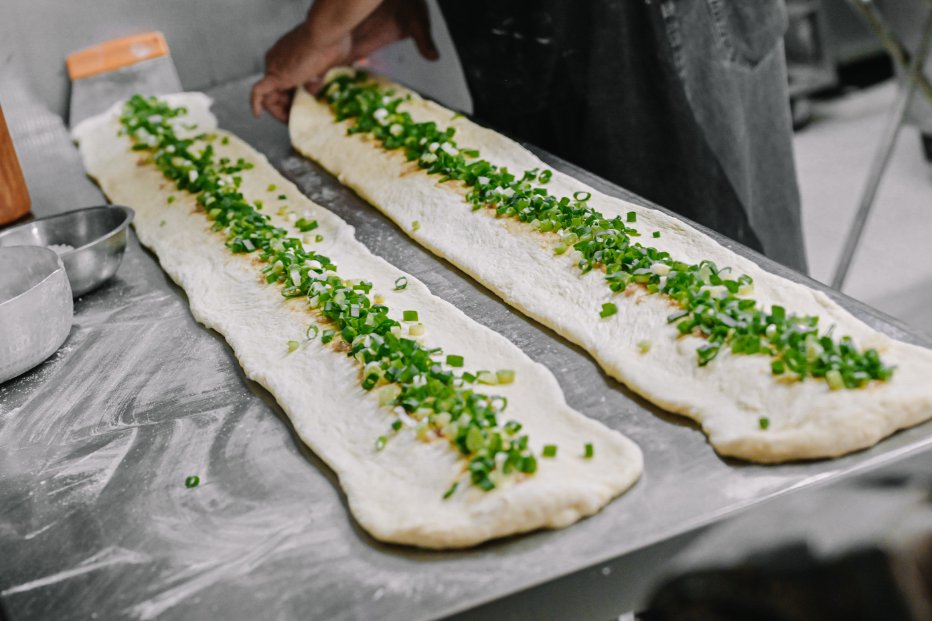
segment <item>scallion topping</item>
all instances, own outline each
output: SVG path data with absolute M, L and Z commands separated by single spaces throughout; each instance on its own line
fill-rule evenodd
M 316 229 L 318 226 L 318 222 L 315 220 L 310 220 L 302 217 L 295 222 L 295 227 L 302 232 L 307 232 Z
M 200 482 L 200 479 L 198 475 L 191 475 L 185 478 L 184 484 L 186 488 L 190 489 L 198 486 Z
M 406 277 L 402 276 L 395 280 L 394 285 L 394 290 L 398 291 L 406 289 L 408 283 Z
M 600 317 L 605 318 L 617 314 L 617 306 L 613 303 L 609 302 L 602 304 L 602 308 L 600 312 Z

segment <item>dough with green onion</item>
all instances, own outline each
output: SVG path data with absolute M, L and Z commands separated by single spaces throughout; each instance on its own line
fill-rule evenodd
M 353 514 L 363 528 L 379 540 L 431 548 L 467 547 L 494 538 L 538 529 L 563 527 L 594 513 L 635 483 L 642 469 L 642 455 L 629 439 L 569 408 L 553 375 L 501 335 L 475 322 L 452 305 L 431 294 L 423 283 L 373 254 L 354 237 L 353 226 L 306 198 L 260 154 L 233 135 L 220 131 L 214 145 L 217 155 L 252 162 L 255 168 L 243 172 L 241 190 L 249 200 L 263 199 L 270 219 L 332 259 L 342 277 L 368 279 L 399 321 L 404 310 L 416 310 L 425 329 L 423 343 L 463 357 L 468 368 L 514 371 L 513 383 L 479 388 L 509 398 L 505 417 L 521 422 L 538 457 L 538 470 L 532 475 L 505 475 L 489 493 L 462 482 L 455 494 L 443 499 L 452 482 L 463 477 L 464 460 L 445 438 L 419 442 L 412 429 L 402 429 L 376 451 L 377 439 L 387 434 L 396 416 L 379 404 L 377 394 L 360 388 L 360 366 L 344 353 L 307 338 L 308 328 L 314 321 L 302 299 L 283 299 L 278 286 L 265 284 L 253 255 L 231 253 L 191 194 L 176 189 L 144 156 L 131 150 L 130 138 L 120 134 L 119 107 L 81 123 L 75 132 L 86 169 L 111 200 L 136 209 L 134 227 L 141 242 L 156 254 L 163 269 L 186 292 L 195 319 L 225 336 L 247 376 L 267 388 L 291 420 L 299 436 L 337 474 Z M 191 93 L 168 97 L 172 104 L 187 106 L 194 132 L 214 131 L 216 124 L 205 95 Z M 301 217 L 317 219 L 319 227 L 305 236 L 296 229 Z M 557 444 L 559 451 L 553 458 L 541 457 L 542 447 Z M 587 443 L 593 446 L 592 457 L 585 457 Z M 402 277 L 408 286 L 395 288 Z
M 817 378 L 795 381 L 773 375 L 770 355 L 732 355 L 727 346 L 706 366 L 697 365 L 697 351 L 708 342 L 698 335 L 681 336 L 667 318 L 677 308 L 661 295 L 651 295 L 632 286 L 626 293 L 612 294 L 598 268 L 582 275 L 576 265 L 582 255 L 571 247 L 556 255 L 559 239 L 508 217 L 496 218 L 492 209 L 473 210 L 461 182 L 442 182 L 405 158 L 403 149 L 389 151 L 367 133 L 347 134 L 353 120 L 337 122 L 328 104 L 302 91 L 296 95 L 289 122 L 294 148 L 319 163 L 380 210 L 422 245 L 453 263 L 514 306 L 587 350 L 608 373 L 653 403 L 699 422 L 718 453 L 764 463 L 837 456 L 870 446 L 898 430 L 932 418 L 932 351 L 890 339 L 864 324 L 820 292 L 769 273 L 676 218 L 601 193 L 565 173 L 554 172 L 546 188 L 555 196 L 592 193 L 588 204 L 609 219 L 633 212 L 645 242 L 691 265 L 707 260 L 754 278 L 753 298 L 769 309 L 776 304 L 801 315 L 818 315 L 821 327 L 835 326 L 835 335 L 849 335 L 860 349 L 876 348 L 885 363 L 897 367 L 890 381 L 873 381 L 859 389 L 831 390 L 827 381 Z M 394 84 L 395 93 L 411 96 L 397 108 L 411 114 L 415 122 L 435 121 L 439 128 L 454 127 L 457 148 L 479 150 L 481 158 L 518 174 L 547 166 L 521 145 Z

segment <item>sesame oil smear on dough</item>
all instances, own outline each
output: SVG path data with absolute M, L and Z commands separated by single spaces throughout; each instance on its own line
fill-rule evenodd
M 269 222 L 332 260 L 343 280 L 372 282 L 372 292 L 404 326 L 402 311 L 415 311 L 421 325 L 417 337 L 425 346 L 460 355 L 471 369 L 509 369 L 508 382 L 489 388 L 507 400 L 507 418 L 520 424 L 538 458 L 534 473 L 501 476 L 490 491 L 463 484 L 445 499 L 451 481 L 463 480 L 465 461 L 446 439 L 420 437 L 411 427 L 393 428 L 398 415 L 380 401 L 379 391 L 362 389 L 360 364 L 339 347 L 322 343 L 323 324 L 314 332 L 310 327 L 316 320 L 302 299 L 283 298 L 281 286 L 267 283 L 254 254 L 231 252 L 192 192 L 181 191 L 132 145 L 119 123 L 121 104 L 75 129 L 85 167 L 112 201 L 132 205 L 137 213 L 134 225 L 141 242 L 156 254 L 163 268 L 186 292 L 195 319 L 225 336 L 247 376 L 269 389 L 291 420 L 300 438 L 337 473 L 354 517 L 373 536 L 384 541 L 434 548 L 471 546 L 489 539 L 541 528 L 561 528 L 592 514 L 635 483 L 643 466 L 640 450 L 629 439 L 569 408 L 553 375 L 504 338 L 433 295 L 419 281 L 376 256 L 355 239 L 352 226 L 305 197 L 259 153 L 233 135 L 217 129 L 206 95 L 189 93 L 164 97 L 170 104 L 188 109 L 183 122 L 193 133 L 216 133 L 212 144 L 216 156 L 252 165 L 242 172 L 239 190 L 249 202 L 264 201 Z
M 563 173 L 549 171 L 544 163 L 516 143 L 382 78 L 374 78 L 385 94 L 380 103 L 387 109 L 370 114 L 369 126 L 357 127 L 358 119 L 337 120 L 326 99 L 328 87 L 348 74 L 337 70 L 330 75 L 321 100 L 300 91 L 291 110 L 290 129 L 295 148 L 322 165 L 393 220 L 419 243 L 463 269 L 512 305 L 588 350 L 607 372 L 659 406 L 698 421 L 719 453 L 762 462 L 836 456 L 872 445 L 896 431 L 932 417 L 932 352 L 887 338 L 852 316 L 822 293 L 769 273 L 676 218 L 602 194 Z M 757 303 L 779 315 L 820 318 L 820 326 L 833 328 L 820 336 L 844 335 L 847 351 L 870 375 L 832 373 L 798 382 L 780 359 L 731 351 L 731 347 L 710 347 L 710 340 L 690 331 L 681 334 L 670 314 L 679 310 L 663 297 L 636 287 L 619 287 L 616 293 L 606 288 L 606 273 L 579 267 L 592 259 L 555 235 L 541 234 L 540 230 L 471 201 L 470 187 L 423 171 L 436 160 L 407 161 L 404 148 L 385 150 L 392 137 L 404 138 L 404 112 L 416 123 L 432 122 L 450 140 L 427 145 L 426 159 L 467 152 L 519 177 L 525 171 L 546 171 L 550 195 L 580 197 L 607 220 L 634 222 L 652 247 L 685 264 L 727 266 L 733 275 L 747 275 Z

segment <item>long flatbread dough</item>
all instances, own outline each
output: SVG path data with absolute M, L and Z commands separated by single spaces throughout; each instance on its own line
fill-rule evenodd
M 581 255 L 573 249 L 558 257 L 553 254 L 558 241 L 510 218 L 496 218 L 492 209 L 471 210 L 462 183 L 442 183 L 405 159 L 403 150 L 387 151 L 365 133 L 347 134 L 353 120 L 336 122 L 329 106 L 303 91 L 298 93 L 291 111 L 290 128 L 294 148 L 320 164 L 397 223 L 412 238 L 474 277 L 510 304 L 586 349 L 608 373 L 653 403 L 699 422 L 718 453 L 763 463 L 836 456 L 870 446 L 899 429 L 915 425 L 932 417 L 932 351 L 888 339 L 858 320 L 821 293 L 771 274 L 690 226 L 663 213 L 608 196 L 558 171 L 546 187 L 553 196 L 571 196 L 578 191 L 591 192 L 590 206 L 608 218 L 636 212 L 639 231 L 662 233 L 648 242 L 679 260 L 695 264 L 708 259 L 754 278 L 754 299 L 768 307 L 777 304 L 795 313 L 821 316 L 820 326 L 835 325 L 835 335 L 850 335 L 860 348 L 876 348 L 886 363 L 898 367 L 890 382 L 874 382 L 862 389 L 831 391 L 824 380 L 785 382 L 772 377 L 769 355 L 733 355 L 725 348 L 708 366 L 698 367 L 696 350 L 707 341 L 697 336 L 678 337 L 676 327 L 666 322 L 672 306 L 663 296 L 640 293 L 612 296 L 599 269 L 582 275 L 575 266 Z M 411 95 L 397 110 L 409 112 L 416 122 L 435 121 L 440 128 L 455 127 L 458 148 L 479 149 L 482 158 L 516 173 L 548 166 L 520 145 L 398 85 L 391 85 L 399 95 Z M 600 319 L 600 306 L 610 298 L 618 307 L 617 315 Z M 649 351 L 638 345 L 649 341 Z
M 394 282 L 405 273 L 373 254 L 354 237 L 354 229 L 337 216 L 308 200 L 299 189 L 279 174 L 262 155 L 230 133 L 216 132 L 226 139 L 213 141 L 217 157 L 242 158 L 256 166 L 243 174 L 241 190 L 247 199 L 290 207 L 283 216 L 268 208 L 274 224 L 295 234 L 294 213 L 317 219 L 322 240 L 313 249 L 331 257 L 343 279 L 362 278 L 371 281 L 397 320 L 405 309 L 414 309 L 427 327 L 424 344 L 464 356 L 468 368 L 515 370 L 514 384 L 481 388 L 508 398 L 506 417 L 522 423 L 538 456 L 543 444 L 558 444 L 560 451 L 554 458 L 538 458 L 538 471 L 530 476 L 506 475 L 490 493 L 464 483 L 448 500 L 443 494 L 463 473 L 464 461 L 445 439 L 418 442 L 412 430 L 402 430 L 376 452 L 375 440 L 387 432 L 396 416 L 360 387 L 361 368 L 343 352 L 314 340 L 306 343 L 304 334 L 313 320 L 303 299 L 284 300 L 277 286 L 265 284 L 252 255 L 232 255 L 191 194 L 176 190 L 157 168 L 131 149 L 129 138 L 119 135 L 118 108 L 82 123 L 75 131 L 86 169 L 112 201 L 132 206 L 136 211 L 134 226 L 141 242 L 156 254 L 164 270 L 185 290 L 195 319 L 225 336 L 247 376 L 269 389 L 291 420 L 300 438 L 337 473 L 355 519 L 379 540 L 431 548 L 466 547 L 496 537 L 538 529 L 563 527 L 594 513 L 637 481 L 642 465 L 641 451 L 630 440 L 569 408 L 553 375 L 500 335 L 471 320 L 457 308 L 432 295 L 424 285 L 409 274 L 405 290 L 394 291 Z M 210 100 L 200 93 L 170 96 L 171 104 L 186 106 L 199 131 L 215 131 L 216 121 L 209 111 Z M 595 447 L 591 460 L 582 456 L 587 442 Z M 304 342 L 296 351 L 289 353 L 288 341 Z

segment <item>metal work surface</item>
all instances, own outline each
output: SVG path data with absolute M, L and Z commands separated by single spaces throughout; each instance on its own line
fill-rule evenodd
M 597 515 L 561 531 L 535 533 L 456 552 L 431 552 L 377 543 L 354 524 L 334 476 L 299 440 L 270 396 L 244 377 L 224 339 L 193 322 L 185 299 L 133 237 L 116 280 L 76 302 L 75 326 L 61 351 L 37 370 L 0 388 L 0 602 L 10 621 L 37 619 L 135 618 L 415 619 L 440 617 L 635 552 L 784 492 L 872 468 L 932 445 L 932 423 L 900 433 L 874 448 L 836 460 L 773 466 L 748 465 L 718 458 L 696 426 L 658 410 L 607 377 L 583 351 L 523 317 L 455 269 L 417 246 L 378 212 L 290 149 L 286 129 L 270 120 L 252 121 L 246 106 L 248 79 L 212 90 L 219 123 L 253 144 L 312 198 L 356 226 L 358 238 L 378 254 L 424 281 L 432 291 L 507 337 L 555 373 L 572 407 L 628 435 L 643 448 L 646 470 L 636 486 Z M 16 142 L 70 168 L 79 165 L 57 128 L 48 139 Z M 840 301 L 879 330 L 906 341 L 920 342 L 915 334 L 850 299 Z M 34 198 L 54 191 L 45 187 L 67 177 L 37 176 L 38 155 L 22 156 Z M 635 198 L 550 157 L 555 166 L 613 194 Z M 83 205 L 34 201 L 38 216 Z M 183 480 L 192 473 L 201 476 L 201 486 L 186 490 Z M 800 280 L 764 259 L 764 266 Z M 605 587 L 625 590 L 624 580 Z M 52 127 L 49 118 L 35 127 Z

